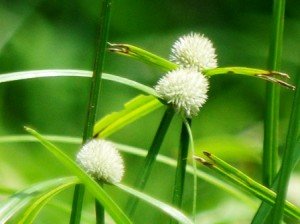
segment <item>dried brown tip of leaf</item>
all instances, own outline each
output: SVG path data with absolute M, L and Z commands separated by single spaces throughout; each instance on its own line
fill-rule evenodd
M 211 153 L 206 151 L 203 151 L 203 154 L 208 157 L 210 158 L 211 157 Z
M 272 71 L 269 73 L 273 76 L 278 76 L 290 79 L 290 76 L 288 74 L 280 72 L 274 71 Z
M 213 164 L 198 156 L 193 156 L 194 159 L 199 162 L 206 166 L 211 167 L 213 166 Z
M 129 48 L 126 46 L 122 44 L 116 44 L 108 43 L 108 50 L 112 52 L 127 54 L 129 53 Z
M 255 75 L 258 77 L 271 82 L 280 84 L 281 85 L 284 87 L 289 88 L 287 89 L 295 90 L 296 88 L 296 87 L 288 83 L 276 78 L 270 76 L 264 75 L 258 74 L 260 75 Z

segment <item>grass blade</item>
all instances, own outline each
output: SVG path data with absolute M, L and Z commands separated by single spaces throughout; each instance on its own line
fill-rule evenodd
M 130 224 L 131 222 L 125 214 L 118 206 L 103 189 L 101 186 L 88 175 L 72 160 L 58 148 L 47 140 L 34 130 L 27 127 L 26 126 L 26 130 L 31 134 L 38 139 L 41 144 L 44 145 L 47 150 L 52 154 L 66 167 L 74 174 L 79 178 L 86 187 L 88 191 L 90 191 L 93 195 L 104 207 L 108 213 L 117 223 L 123 224 Z
M 112 114 L 107 115 L 98 121 L 96 123 L 94 127 L 94 136 L 97 137 L 104 138 L 110 135 L 119 130 L 123 127 L 129 124 L 159 108 L 163 106 L 161 102 L 152 96 L 139 95 L 128 102 L 124 105 L 124 109 L 120 110 L 121 111 L 110 113 Z
M 78 182 L 77 178 L 71 177 L 67 177 L 69 178 L 60 178 L 42 182 L 38 184 L 36 184 L 24 190 L 18 192 L 14 194 L 6 201 L 1 204 L 0 211 L 0 223 L 7 223 L 8 220 L 26 206 L 30 205 L 34 201 L 50 191 L 62 187 L 62 186 L 67 187 Z M 67 185 L 65 184 L 68 183 Z
M 178 66 L 174 63 L 161 57 L 147 51 L 138 47 L 132 45 L 126 44 L 109 44 L 109 49 L 110 51 L 115 53 L 133 58 L 138 60 L 147 64 L 152 64 L 157 66 L 161 68 L 162 69 L 167 71 L 176 69 Z
M 250 207 L 254 208 L 256 207 L 252 200 L 246 195 L 242 193 L 236 189 L 215 177 L 203 172 L 203 171 L 197 169 L 196 173 L 197 177 L 223 190 L 249 205 Z M 16 135 L 12 136 L 4 136 L 0 137 L 0 143 L 7 143 L 28 142 L 37 142 L 38 140 L 34 137 L 30 135 Z M 78 137 L 62 136 L 48 135 L 43 136 L 49 141 L 72 144 L 77 144 L 77 145 L 81 143 L 81 139 Z M 118 149 L 123 152 L 141 157 L 145 157 L 147 154 L 146 150 L 122 144 L 116 143 L 114 142 Z M 177 164 L 176 160 L 166 156 L 158 154 L 156 160 L 164 164 L 175 168 Z M 193 174 L 193 166 L 187 165 L 186 169 L 187 173 Z M 6 191 L 10 192 L 14 192 L 14 190 L 3 187 L 3 189 L 7 189 Z
M 193 224 L 193 222 L 182 213 L 176 209 L 171 206 L 160 201 L 134 189 L 127 186 L 120 184 L 115 185 L 122 190 L 150 204 L 158 208 L 163 212 L 167 214 L 179 222 L 185 224 Z
M 276 193 L 255 181 L 251 178 L 237 169 L 233 167 L 217 157 L 207 152 L 203 153 L 212 161 L 207 161 L 200 157 L 195 157 L 196 160 L 200 162 L 207 167 L 211 168 L 214 171 L 226 179 L 230 182 L 244 190 L 244 191 L 254 195 L 263 201 L 271 205 L 275 204 L 276 197 Z M 284 208 L 285 215 L 298 219 L 300 219 L 300 210 L 298 207 L 287 201 L 285 201 L 285 210 Z
M 38 198 L 33 202 L 26 209 L 22 214 L 17 222 L 19 224 L 30 224 L 34 222 L 34 220 L 37 216 L 43 207 L 55 196 L 59 193 L 76 184 L 79 182 L 78 178 L 74 177 L 68 177 L 63 179 L 66 181 L 62 183 L 58 186 L 51 190 L 50 190 Z
M 17 72 L 2 74 L 0 76 L 0 83 L 12 82 L 13 81 L 32 79 L 40 78 L 61 77 L 76 77 L 91 78 L 92 76 L 92 72 L 90 71 L 80 70 L 58 69 L 54 69 L 56 70 L 37 70 Z M 155 96 L 159 98 L 159 97 L 154 89 L 132 80 L 115 75 L 104 73 L 102 73 L 102 79 L 105 80 L 111 81 L 125 85 L 136 89 L 148 94 Z

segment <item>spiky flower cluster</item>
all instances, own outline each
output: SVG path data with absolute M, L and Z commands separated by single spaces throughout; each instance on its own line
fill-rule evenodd
M 203 35 L 195 33 L 191 33 L 188 35 L 182 36 L 176 41 L 171 49 L 172 53 L 169 59 L 177 64 L 181 67 L 188 68 L 196 68 L 199 72 L 205 69 L 216 68 L 217 66 L 217 60 L 215 50 L 211 41 Z
M 123 176 L 124 172 L 124 163 L 122 158 L 119 153 L 114 144 L 108 141 L 104 140 L 92 140 L 84 145 L 77 155 L 77 161 L 82 168 L 95 179 L 99 181 L 103 181 L 109 183 L 116 183 L 120 182 Z
M 198 113 L 201 106 L 206 102 L 207 98 L 207 93 L 209 85 L 207 78 L 203 75 L 197 71 L 193 69 L 179 69 L 172 71 L 168 72 L 165 76 L 160 79 L 155 87 L 155 89 L 162 97 L 164 99 L 175 107 L 177 111 L 182 112 L 185 116 L 189 117 L 196 116 Z
M 197 115 L 200 109 L 206 101 L 209 84 L 208 79 L 202 74 L 202 70 L 217 67 L 217 62 L 215 50 L 210 40 L 202 35 L 194 33 L 180 37 L 174 44 L 172 48 L 172 53 L 170 57 L 172 61 L 179 65 L 179 68 L 173 71 L 169 72 L 159 80 L 155 88 L 159 95 L 166 101 L 174 106 L 176 110 L 182 113 L 187 117 L 192 117 Z

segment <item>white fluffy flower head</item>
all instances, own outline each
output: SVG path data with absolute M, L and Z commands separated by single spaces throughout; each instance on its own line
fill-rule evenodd
M 200 34 L 195 33 L 191 33 L 188 35 L 182 36 L 176 41 L 172 47 L 171 51 L 170 60 L 177 64 L 181 67 L 188 68 L 195 68 L 199 71 L 202 71 L 204 69 L 217 68 L 217 60 L 215 50 L 211 41 L 207 38 Z
M 77 155 L 77 161 L 83 169 L 87 171 L 87 173 L 97 180 L 103 181 L 109 183 L 116 183 L 120 182 L 123 176 L 124 172 L 124 163 L 122 158 L 119 153 L 114 144 L 108 141 L 104 140 L 92 140 L 85 144 L 81 149 Z
M 197 71 L 193 69 L 178 69 L 173 71 L 168 72 L 165 76 L 160 79 L 155 87 L 155 89 L 162 98 L 175 107 L 177 111 L 184 113 L 185 116 L 189 117 L 196 116 L 198 113 L 201 106 L 206 102 L 209 83 L 207 79 L 204 75 Z

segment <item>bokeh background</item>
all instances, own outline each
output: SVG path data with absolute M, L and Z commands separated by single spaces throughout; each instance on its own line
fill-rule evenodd
M 192 32 L 202 33 L 211 39 L 216 47 L 220 66 L 243 66 L 261 68 L 268 68 L 268 51 L 272 20 L 272 1 L 248 0 L 241 1 L 235 0 L 157 0 L 147 1 L 125 0 L 113 0 L 109 41 L 115 43 L 128 43 L 139 46 L 164 57 L 168 58 L 172 44 L 179 36 Z M 100 1 L 92 0 L 30 1 L 0 0 L 0 74 L 18 71 L 42 69 L 74 69 L 91 70 L 93 62 L 97 22 L 100 9 Z M 211 85 L 208 101 L 197 118 L 193 121 L 193 131 L 196 141 L 196 151 L 200 154 L 203 149 L 212 152 L 241 169 L 256 179 L 260 180 L 265 98 L 265 81 L 247 77 L 223 75 L 211 78 Z M 89 80 L 84 78 L 52 78 L 5 83 L 0 85 L 0 136 L 24 134 L 23 125 L 30 125 L 45 134 L 65 135 L 81 137 L 83 129 L 88 101 Z M 20 189 L 39 181 L 70 174 L 38 144 L 32 143 L 7 144 L 1 143 L 0 148 L 0 176 L 2 185 Z M 256 209 L 243 204 L 230 195 L 207 183 L 199 181 L 198 211 L 202 223 L 248 223 Z M 300 3 L 296 0 L 287 1 L 283 50 L 282 70 L 292 76 L 292 82 L 300 70 L 300 47 L 299 43 L 300 31 Z M 120 56 L 107 53 L 105 63 L 105 72 L 123 76 L 150 86 L 154 85 L 163 74 L 162 70 Z M 147 149 L 150 145 L 163 113 L 161 109 L 128 126 L 110 137 L 113 141 Z M 98 118 L 114 111 L 122 109 L 124 103 L 140 93 L 120 84 L 103 81 Z M 170 203 L 175 170 L 157 163 L 146 189 L 148 193 Z M 72 191 L 69 191 L 56 198 L 54 202 L 46 208 L 38 218 L 37 223 L 67 223 Z M 284 147 L 285 138 L 292 99 L 292 91 L 281 89 L 280 134 L 280 150 Z M 180 119 L 175 117 L 160 153 L 176 158 L 180 128 Z M 169 218 L 141 203 L 135 218 L 135 223 L 166 223 Z M 142 161 L 139 157 L 124 155 L 127 167 L 124 183 L 131 185 Z M 188 214 L 191 210 L 191 193 L 192 178 L 187 175 L 184 211 Z M 91 198 L 87 197 L 85 206 L 84 223 L 93 222 Z M 127 196 L 112 188 L 107 188 L 121 205 L 125 204 Z M 290 183 L 295 196 L 299 188 L 300 177 L 296 171 Z M 74 157 L 80 145 L 61 145 L 68 154 Z

